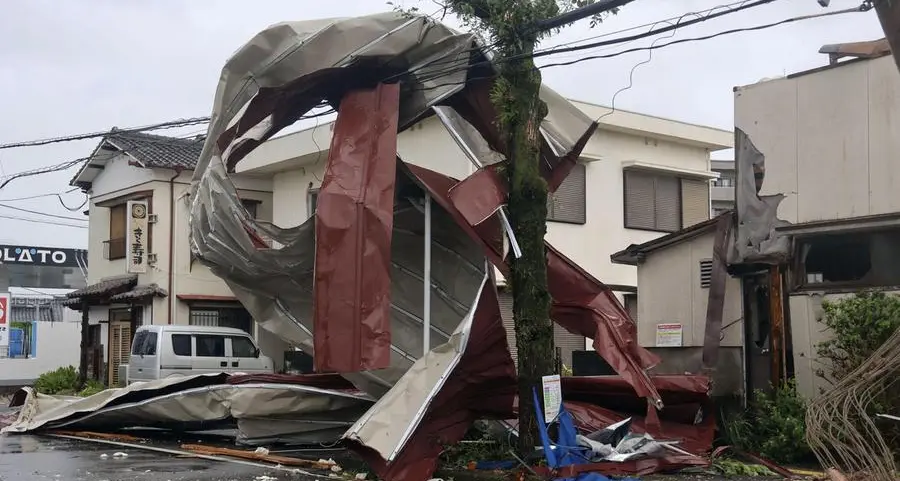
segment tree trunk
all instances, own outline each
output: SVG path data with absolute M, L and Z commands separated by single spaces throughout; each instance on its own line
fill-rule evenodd
M 80 359 L 79 363 L 78 384 L 78 390 L 82 389 L 86 385 L 88 365 L 89 323 L 89 307 L 87 302 L 82 302 L 81 309 L 82 318 L 81 321 Z
M 550 315 L 551 300 L 547 287 L 547 274 L 544 242 L 547 212 L 547 184 L 539 172 L 540 144 L 539 126 L 546 113 L 547 107 L 539 98 L 542 77 L 529 56 L 535 47 L 532 42 L 520 50 L 510 52 L 512 59 L 521 54 L 527 58 L 503 64 L 493 100 L 507 135 L 508 159 L 507 173 L 510 188 L 508 202 L 510 218 L 514 233 L 522 251 L 522 258 L 511 258 L 510 282 L 513 294 L 513 309 L 518 357 L 519 413 L 519 452 L 524 456 L 530 454 L 537 443 L 537 428 L 532 389 L 539 388 L 542 376 L 554 373 L 554 350 L 553 331 Z

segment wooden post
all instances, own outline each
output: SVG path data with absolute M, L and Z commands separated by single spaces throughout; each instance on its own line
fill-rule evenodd
M 771 380 L 773 387 L 778 388 L 784 380 L 782 374 L 785 368 L 784 321 L 783 289 L 780 265 L 770 266 L 769 279 L 769 288 L 770 314 Z
M 81 315 L 82 313 L 81 326 L 80 359 L 79 366 L 78 385 L 79 389 L 83 388 L 87 380 L 88 358 L 89 330 L 89 306 L 87 300 L 82 300 L 81 307 Z

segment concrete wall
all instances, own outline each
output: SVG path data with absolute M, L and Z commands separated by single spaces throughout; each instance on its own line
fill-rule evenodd
M 697 237 L 650 253 L 638 268 L 638 338 L 640 345 L 648 347 L 655 346 L 657 323 L 681 323 L 683 327 L 683 347 L 702 347 L 704 342 L 705 324 L 709 289 L 700 286 L 700 261 L 712 258 L 715 231 L 713 230 Z M 724 336 L 720 345 L 730 347 L 741 347 L 743 338 L 742 301 L 740 279 L 728 276 L 726 280 L 725 303 L 723 318 Z
M 888 213 L 900 211 L 900 196 L 896 196 L 896 186 L 900 178 L 900 162 L 896 162 L 896 152 L 900 151 L 900 115 L 900 76 L 891 56 L 876 59 L 855 61 L 819 71 L 742 87 L 735 90 L 735 125 L 747 133 L 754 144 L 765 156 L 765 178 L 760 195 L 784 194 L 785 198 L 778 207 L 778 218 L 793 223 L 800 223 Z
M 29 385 L 42 373 L 70 365 L 77 366 L 79 361 L 79 351 L 80 325 L 76 322 L 37 322 L 37 351 L 35 356 L 27 359 L 0 359 L 0 386 L 10 386 Z

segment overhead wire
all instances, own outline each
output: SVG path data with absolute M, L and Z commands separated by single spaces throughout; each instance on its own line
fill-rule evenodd
M 82 218 L 78 218 L 59 215 L 24 208 L 13 206 L 6 204 L 0 204 L 0 208 L 4 208 L 21 212 L 45 216 L 48 217 L 75 221 L 86 222 L 89 220 Z
M 20 221 L 36 223 L 69 227 L 86 229 L 89 227 L 86 225 L 79 225 L 53 221 L 49 220 L 36 219 L 14 216 L 4 215 L 0 214 L 0 219 L 8 219 Z
M 210 117 L 195 117 L 197 118 L 181 119 L 136 127 L 121 129 L 116 129 L 113 131 L 101 131 L 64 136 L 0 144 L 0 150 L 15 148 L 38 146 L 46 145 L 56 143 L 88 139 L 102 137 L 109 135 L 114 132 L 119 133 L 129 133 L 168 129 L 200 124 L 209 122 Z

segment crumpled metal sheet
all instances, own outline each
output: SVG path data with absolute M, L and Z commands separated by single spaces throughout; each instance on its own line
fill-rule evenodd
M 511 416 L 517 388 L 515 371 L 502 321 L 494 278 L 487 274 L 482 282 L 477 302 L 448 342 L 433 349 L 416 363 L 386 396 L 382 397 L 344 436 L 383 480 L 410 480 L 427 479 L 436 468 L 438 458 L 445 446 L 454 444 L 460 440 L 474 421 L 481 418 L 505 419 Z
M 390 311 L 391 307 L 391 241 L 394 212 L 399 95 L 399 84 L 381 84 L 374 89 L 353 91 L 343 97 L 334 129 L 327 167 L 318 195 L 315 217 L 316 224 L 314 310 L 314 356 L 316 371 L 346 373 L 389 368 L 391 349 Z
M 790 237 L 778 232 L 777 228 L 790 224 L 777 217 L 778 206 L 785 198 L 784 194 L 768 195 L 758 195 L 765 175 L 765 155 L 759 151 L 745 131 L 735 127 L 735 159 L 737 176 L 735 191 L 737 222 L 734 228 L 734 239 L 733 248 L 729 250 L 728 262 L 732 264 L 749 263 L 782 264 L 790 258 Z
M 127 388 L 110 389 L 86 398 L 57 397 L 39 394 L 25 387 L 27 394 L 16 422 L 5 428 L 4 434 L 57 429 L 107 431 L 129 427 L 193 429 L 209 429 L 221 425 L 237 424 L 239 440 L 298 438 L 315 442 L 330 442 L 336 440 L 347 427 L 372 405 L 373 400 L 367 394 L 323 389 L 295 384 L 246 383 L 230 384 L 226 382 L 227 375 L 201 375 L 189 377 L 133 384 Z

